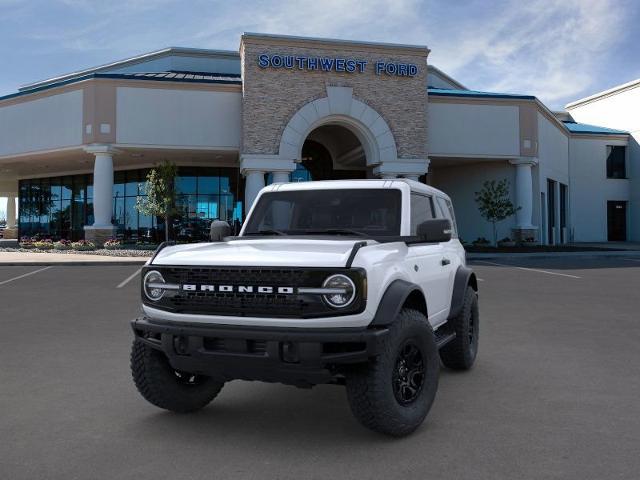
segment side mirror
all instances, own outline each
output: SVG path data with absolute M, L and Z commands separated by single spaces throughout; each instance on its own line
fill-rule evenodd
M 215 220 L 211 223 L 210 230 L 210 241 L 214 242 L 218 242 L 223 240 L 223 238 L 229 236 L 231 233 L 231 228 L 227 222 L 219 220 Z
M 418 225 L 416 234 L 420 239 L 420 241 L 432 243 L 441 242 L 448 242 L 452 236 L 452 227 L 450 219 L 431 219 L 425 221 Z

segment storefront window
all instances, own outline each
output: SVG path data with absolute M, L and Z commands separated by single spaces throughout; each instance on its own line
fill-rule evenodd
M 73 176 L 21 180 L 19 189 L 20 235 L 57 239 L 61 238 L 77 240 L 84 237 L 83 226 L 93 224 L 93 175 L 77 175 Z M 183 241 L 196 241 L 208 238 L 209 225 L 213 219 L 222 219 L 237 227 L 242 219 L 242 203 L 239 199 L 238 170 L 231 168 L 179 168 L 176 180 L 178 215 L 171 221 L 171 238 Z M 139 213 L 135 207 L 139 196 L 144 196 L 148 170 L 115 171 L 113 191 L 113 221 L 116 237 L 126 242 L 147 242 L 156 243 L 164 238 L 164 220 Z

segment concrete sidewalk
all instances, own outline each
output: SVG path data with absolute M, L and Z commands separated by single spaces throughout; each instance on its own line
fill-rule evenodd
M 80 265 L 84 266 L 97 265 L 130 265 L 143 264 L 147 261 L 149 257 L 125 257 L 88 254 L 41 253 L 31 252 L 0 252 L 0 266 L 16 266 L 31 265 L 38 266 L 61 265 Z

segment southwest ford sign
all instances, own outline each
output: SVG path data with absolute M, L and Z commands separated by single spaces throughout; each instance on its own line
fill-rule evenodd
M 418 67 L 414 64 L 379 61 L 373 62 L 373 66 L 369 67 L 368 61 L 356 59 L 348 59 L 335 57 L 314 57 L 271 54 L 262 54 L 258 56 L 258 66 L 264 69 L 268 68 L 310 71 L 339 72 L 343 73 L 358 74 L 364 73 L 369 68 L 372 68 L 376 75 L 383 75 L 407 77 L 412 77 L 418 74 Z

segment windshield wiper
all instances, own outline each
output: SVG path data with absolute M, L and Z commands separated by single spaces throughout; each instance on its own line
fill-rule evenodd
M 355 230 L 351 229 L 335 228 L 319 230 L 305 230 L 304 234 L 317 234 L 340 235 L 353 235 L 363 237 L 369 237 L 369 235 L 365 233 Z
M 280 230 L 270 229 L 262 229 L 264 230 L 259 230 L 255 232 L 250 232 L 244 234 L 246 235 L 287 235 L 286 233 Z

